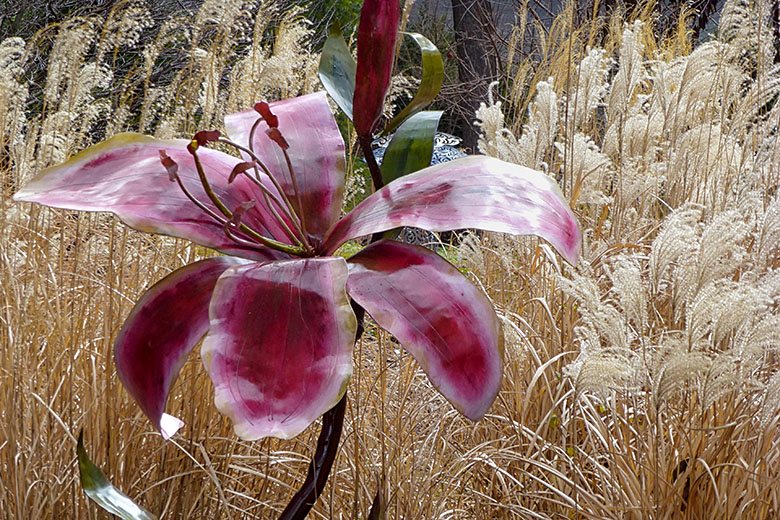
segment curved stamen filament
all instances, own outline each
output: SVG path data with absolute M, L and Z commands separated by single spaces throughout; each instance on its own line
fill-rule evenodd
M 296 178 L 290 158 L 285 147 L 281 146 L 280 147 L 284 155 L 289 172 L 294 192 L 297 200 L 298 208 L 302 211 L 303 206 L 300 194 L 298 187 Z M 303 236 L 306 237 L 307 235 L 307 231 L 305 225 L 305 219 L 301 219 L 301 224 Z
M 297 213 L 287 197 L 283 189 L 275 177 L 255 153 L 255 152 L 250 149 L 228 139 L 222 137 L 217 140 L 220 142 L 235 147 L 235 148 L 248 154 L 251 158 L 263 171 L 269 178 L 279 193 L 283 201 L 289 212 L 297 217 Z
M 298 215 L 286 194 L 277 180 L 267 167 L 254 152 L 254 151 L 230 140 L 220 137 L 217 141 L 231 146 L 250 155 L 251 159 L 257 164 L 270 179 L 274 186 L 277 190 L 286 208 L 286 212 L 296 230 L 299 234 L 304 243 L 305 247 L 312 249 L 305 231 L 305 224 L 303 219 Z M 263 186 L 258 178 L 255 183 L 266 192 L 267 188 Z M 294 176 L 292 176 L 294 185 L 295 188 Z M 269 192 L 269 195 L 274 196 L 274 194 Z
M 276 220 L 281 226 L 286 235 L 299 247 L 306 247 L 299 237 L 293 232 L 279 213 L 272 203 L 269 197 L 269 194 L 265 188 L 261 191 L 266 205 L 273 215 Z
M 248 144 L 249 144 L 249 148 L 252 154 L 255 154 L 254 145 L 254 135 L 259 125 L 264 119 L 262 117 L 257 119 L 251 128 L 249 135 L 249 139 Z M 266 170 L 266 168 L 263 169 Z
M 270 248 L 274 249 L 297 256 L 300 256 L 306 252 L 303 248 L 294 246 L 263 236 L 243 223 L 238 223 L 237 226 L 240 231 L 257 242 Z M 229 220 L 233 219 L 233 214 L 224 204 L 214 192 L 209 183 L 202 165 L 195 148 L 191 152 L 194 159 L 199 176 L 205 192 L 211 201 L 224 216 Z
M 294 218 L 289 214 L 289 210 L 268 187 L 263 184 L 260 180 L 260 174 L 256 163 L 252 162 L 250 163 L 241 163 L 235 167 L 229 178 L 228 183 L 233 182 L 234 177 L 240 174 L 243 174 L 260 189 L 268 208 L 289 238 L 298 245 L 304 247 L 304 244 L 299 237 L 302 233 Z M 293 232 L 274 206 L 271 202 L 272 200 L 276 205 L 287 217 L 299 233 L 299 236 Z M 246 172 L 247 166 L 251 167 L 255 172 L 255 176 L 250 175 Z
M 172 179 L 176 181 L 179 187 L 189 200 L 218 223 L 223 226 L 226 236 L 237 244 L 254 249 L 259 249 L 258 244 L 243 239 L 237 236 L 230 231 L 229 228 L 231 221 L 219 215 L 209 208 L 195 197 L 184 185 L 183 182 L 178 174 L 169 172 Z
M 204 204 L 194 197 L 184 185 L 179 175 L 177 174 L 171 176 L 175 180 L 182 191 L 189 200 L 199 208 L 219 223 L 219 224 L 224 225 L 228 220 L 219 215 L 209 208 Z
M 259 247 L 256 243 L 245 240 L 235 235 L 231 230 L 231 228 L 233 225 L 232 221 L 226 221 L 223 226 L 223 230 L 226 236 L 233 241 L 240 245 L 256 249 Z

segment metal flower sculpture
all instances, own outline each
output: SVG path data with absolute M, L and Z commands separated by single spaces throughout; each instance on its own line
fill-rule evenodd
M 245 439 L 295 436 L 341 399 L 351 372 L 356 321 L 348 296 L 364 308 L 380 326 L 393 334 L 416 359 L 437 389 L 463 414 L 476 421 L 486 412 L 499 390 L 502 366 L 501 326 L 489 301 L 459 271 L 431 250 L 390 240 L 376 241 L 347 260 L 332 254 L 347 240 L 404 226 L 437 231 L 466 228 L 542 236 L 570 261 L 575 261 L 580 239 L 576 221 L 554 182 L 539 172 L 486 157 L 474 156 L 431 167 L 403 177 L 378 190 L 340 220 L 345 164 L 344 145 L 324 92 L 259 106 L 257 110 L 227 116 L 228 141 L 216 132 L 201 132 L 192 140 L 160 140 L 136 134 L 122 134 L 82 152 L 65 163 L 43 171 L 15 195 L 15 199 L 75 210 L 111 211 L 135 229 L 185 238 L 228 255 L 208 258 L 174 271 L 144 294 L 124 324 L 114 346 L 118 372 L 127 389 L 164 436 L 171 436 L 182 423 L 163 413 L 170 385 L 193 347 L 206 335 L 200 354 L 216 388 L 216 407 L 233 419 L 237 435 Z M 210 140 L 232 145 L 247 156 L 242 158 L 203 146 Z
M 324 92 L 279 101 L 226 117 L 227 139 L 216 131 L 199 131 L 192 140 L 161 140 L 137 134 L 124 133 L 84 150 L 64 163 L 41 172 L 13 198 L 71 210 L 110 211 L 134 229 L 188 239 L 222 253 L 178 269 L 151 287 L 132 309 L 115 342 L 115 359 L 120 379 L 157 429 L 170 438 L 183 423 L 164 412 L 169 390 L 186 358 L 202 338 L 201 357 L 216 390 L 216 407 L 231 418 L 237 435 L 244 439 L 295 436 L 343 399 L 352 370 L 352 353 L 363 309 L 416 359 L 433 384 L 464 416 L 476 421 L 489 409 L 500 388 L 503 351 L 501 325 L 489 300 L 454 267 L 431 250 L 391 240 L 376 240 L 347 260 L 333 253 L 348 240 L 406 226 L 438 231 L 467 228 L 544 237 L 569 261 L 576 261 L 581 240 L 576 220 L 555 182 L 539 172 L 484 156 L 466 157 L 411 173 L 380 171 L 369 149 L 389 83 L 398 24 L 398 1 L 368 0 L 364 5 L 358 36 L 357 67 L 345 47 L 330 55 L 331 72 L 343 64 L 351 73 L 324 84 L 355 123 L 377 190 L 342 218 L 346 147 Z M 314 501 L 336 451 L 328 447 L 324 472 L 309 472 L 317 487 L 288 507 L 298 519 Z M 385 160 L 382 168 L 408 159 L 396 150 L 394 162 Z M 231 154 L 208 147 L 214 142 L 237 153 Z M 438 115 L 420 120 L 439 122 Z M 395 179 L 382 188 L 385 178 Z

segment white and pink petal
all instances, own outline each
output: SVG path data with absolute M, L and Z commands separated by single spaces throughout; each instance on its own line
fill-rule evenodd
M 245 264 L 246 260 L 228 257 L 215 257 L 196 262 L 176 270 L 148 289 L 138 301 L 125 321 L 115 341 L 114 347 L 117 372 L 126 389 L 165 438 L 169 438 L 183 425 L 181 421 L 164 412 L 170 388 L 190 352 L 209 328 L 209 303 L 218 278 L 229 268 Z
M 287 439 L 296 436 L 320 416 L 335 405 L 343 395 L 352 372 L 352 353 L 356 330 L 356 319 L 345 291 L 348 269 L 343 258 L 329 257 L 292 260 L 242 266 L 227 270 L 218 281 L 210 307 L 210 329 L 201 349 L 202 358 L 215 387 L 215 401 L 218 409 L 233 420 L 236 434 L 247 441 L 270 436 Z
M 323 250 L 331 253 L 343 243 L 350 239 L 403 226 L 416 227 L 436 231 L 470 228 L 514 234 L 532 234 L 547 240 L 570 262 L 575 263 L 579 254 L 581 236 L 576 219 L 555 181 L 540 172 L 485 156 L 471 156 L 427 168 L 397 179 L 368 197 L 329 231 Z
M 299 215 L 305 219 L 307 231 L 315 242 L 319 241 L 340 216 L 345 178 L 345 146 L 324 91 L 271 103 L 269 108 L 278 123 L 278 131 L 289 146 L 287 150 L 293 168 L 302 207 L 298 207 L 298 198 L 284 154 L 278 143 L 267 134 L 269 126 L 265 121 L 261 121 L 255 132 L 252 144 L 256 153 L 277 179 Z M 260 117 L 255 110 L 228 115 L 225 120 L 226 128 L 232 140 L 244 146 L 248 146 L 251 129 Z
M 14 200 L 32 202 L 63 209 L 113 212 L 128 225 L 138 230 L 184 238 L 225 253 L 257 260 L 279 259 L 285 255 L 269 249 L 247 247 L 233 241 L 226 235 L 222 226 L 187 198 L 175 181 L 171 181 L 160 156 L 161 149 L 178 167 L 178 175 L 187 189 L 208 208 L 220 214 L 207 196 L 199 179 L 194 160 L 186 149 L 189 140 L 161 140 L 138 134 L 124 133 L 84 150 L 64 163 L 44 170 L 14 195 Z M 243 203 L 261 198 L 258 188 L 247 178 L 240 176 L 229 184 L 228 178 L 232 170 L 242 160 L 221 152 L 201 147 L 198 153 L 212 188 L 231 211 Z M 244 215 L 243 221 L 261 234 L 282 239 L 285 233 L 264 204 L 258 204 Z M 273 193 L 274 188 L 266 178 L 265 182 Z
M 369 313 L 379 326 L 391 333 L 418 362 L 436 388 L 466 417 L 476 421 L 484 415 L 494 400 L 500 388 L 503 363 L 503 336 L 500 324 L 490 301 L 453 266 L 437 254 L 421 247 L 390 240 L 382 240 L 368 246 L 348 260 L 350 272 L 347 288 L 349 295 Z

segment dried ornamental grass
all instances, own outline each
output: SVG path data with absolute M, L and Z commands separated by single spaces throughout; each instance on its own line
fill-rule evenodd
M 780 69 L 771 65 L 768 3 L 728 1 L 718 38 L 685 53 L 686 45 L 652 40 L 653 20 L 595 19 L 576 29 L 567 10 L 537 48 L 545 51 L 518 64 L 515 84 L 494 89 L 479 114 L 482 153 L 544 170 L 559 181 L 582 220 L 585 263 L 563 272 L 547 246 L 533 239 L 470 235 L 445 253 L 493 300 L 503 318 L 507 344 L 505 384 L 489 415 L 475 426 L 451 412 L 405 352 L 379 329 L 369 328 L 356 356 L 345 439 L 331 481 L 312 518 L 356 518 L 364 514 L 378 484 L 387 491 L 389 518 L 770 518 L 777 517 L 780 389 L 777 360 L 780 206 L 775 197 L 780 161 L 777 132 Z M 234 1 L 206 4 L 193 18 L 171 18 L 150 40 L 139 39 L 148 21 L 141 2 L 123 2 L 106 19 L 80 18 L 43 32 L 27 44 L 15 38 L 0 43 L 0 169 L 4 188 L 0 208 L 0 403 L 5 411 L 0 422 L 0 505 L 10 518 L 96 518 L 76 483 L 73 433 L 84 425 L 94 458 L 116 485 L 165 518 L 276 518 L 306 470 L 316 428 L 289 442 L 240 443 L 210 404 L 214 395 L 195 358 L 186 365 L 172 395 L 173 410 L 190 426 L 175 443 L 162 443 L 118 383 L 111 358 L 111 342 L 134 300 L 150 282 L 205 253 L 171 239 L 136 235 L 104 215 L 79 215 L 10 204 L 9 194 L 36 171 L 112 133 L 132 128 L 162 136 L 186 135 L 263 94 L 271 99 L 316 90 L 316 54 L 307 51 L 311 28 L 296 10 L 280 12 L 274 4 Z M 43 44 L 51 45 L 46 85 L 29 85 L 22 71 Z M 136 52 L 137 66 L 118 75 L 115 55 Z M 23 107 L 38 88 L 46 97 L 38 111 Z M 273 42 L 261 38 L 271 19 L 277 31 Z M 523 42 L 535 23 L 529 19 L 515 41 Z

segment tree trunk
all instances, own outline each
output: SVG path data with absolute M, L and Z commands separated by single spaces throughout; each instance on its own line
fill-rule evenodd
M 491 0 L 452 0 L 452 7 L 456 52 L 458 60 L 459 86 L 462 93 L 457 103 L 460 114 L 459 126 L 463 136 L 463 146 L 471 151 L 476 151 L 478 134 L 474 126 L 475 113 L 481 102 L 487 102 L 488 84 L 497 77 L 497 63 L 498 57 L 488 35 L 495 30 Z

